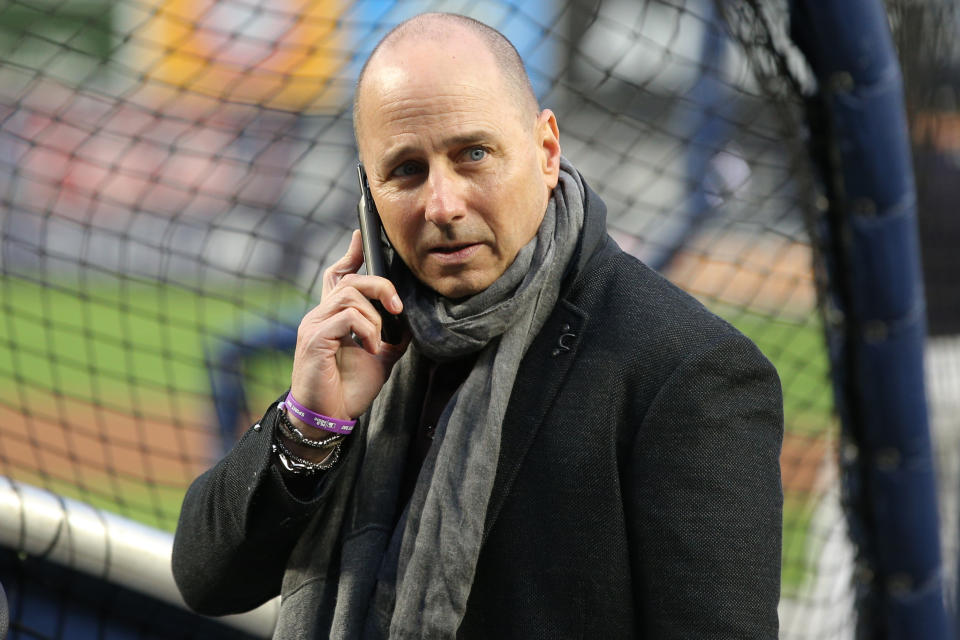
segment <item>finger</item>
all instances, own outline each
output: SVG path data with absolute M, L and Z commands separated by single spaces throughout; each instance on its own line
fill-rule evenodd
M 403 304 L 393 283 L 384 277 L 354 274 L 346 274 L 340 280 L 335 288 L 337 290 L 344 288 L 352 288 L 358 290 L 365 298 L 379 300 L 388 311 L 393 314 L 400 314 L 403 309 Z
M 301 332 L 310 332 L 315 331 L 329 319 L 347 309 L 353 308 L 362 314 L 369 322 L 379 325 L 382 321 L 380 316 L 367 296 L 357 289 L 349 286 L 338 287 L 332 291 L 316 306 L 304 316 L 300 328 Z M 326 334 L 324 338 L 337 339 L 343 336 Z
M 366 351 L 374 355 L 378 353 L 381 347 L 381 330 L 379 314 L 376 314 L 376 322 L 372 322 L 356 308 L 352 307 L 344 310 L 334 318 L 331 319 L 341 331 L 346 330 L 342 335 L 341 344 L 358 344 Z
M 321 297 L 334 288 L 345 275 L 356 273 L 363 263 L 362 239 L 359 230 L 354 230 L 352 234 L 350 244 L 345 255 L 331 265 L 324 271 Z
M 319 321 L 302 324 L 298 335 L 297 356 L 303 357 L 310 353 L 317 354 L 324 352 L 333 355 L 342 347 L 357 344 L 351 336 L 356 336 L 365 350 L 375 353 L 379 346 L 381 329 L 379 316 L 374 313 L 374 321 L 355 307 L 347 307 Z

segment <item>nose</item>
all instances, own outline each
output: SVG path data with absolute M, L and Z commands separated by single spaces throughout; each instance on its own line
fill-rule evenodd
M 445 226 L 465 215 L 465 203 L 463 191 L 464 185 L 461 179 L 453 172 L 445 168 L 431 168 L 425 186 L 427 190 L 426 196 L 425 215 L 426 220 L 438 226 Z

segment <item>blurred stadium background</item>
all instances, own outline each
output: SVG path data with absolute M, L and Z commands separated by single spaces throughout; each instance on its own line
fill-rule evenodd
M 557 112 L 564 151 L 608 204 L 610 232 L 625 249 L 648 262 L 752 337 L 778 368 L 783 382 L 787 423 L 782 458 L 785 497 L 781 638 L 854 638 L 859 585 L 872 579 L 849 539 L 840 461 L 850 454 L 836 411 L 823 323 L 832 323 L 828 273 L 818 226 L 831 205 L 809 150 L 818 134 L 807 117 L 818 79 L 789 37 L 788 2 L 714 3 L 710 0 L 421 0 L 0 0 L 0 475 L 0 578 L 10 601 L 12 638 L 261 636 L 270 621 L 214 624 L 176 610 L 164 564 L 183 492 L 288 385 L 295 324 L 318 301 L 321 270 L 342 253 L 354 225 L 357 192 L 350 106 L 353 82 L 370 49 L 390 27 L 417 12 L 439 10 L 468 14 L 504 31 L 523 55 L 542 103 Z M 955 0 L 889 0 L 885 8 L 901 63 L 916 182 L 927 313 L 927 400 L 934 441 L 946 603 L 955 604 L 960 476 L 960 229 L 954 205 L 960 186 L 960 18 Z M 161 611 L 172 627 L 148 622 Z

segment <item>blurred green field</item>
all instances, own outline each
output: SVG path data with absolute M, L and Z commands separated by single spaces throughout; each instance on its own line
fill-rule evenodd
M 57 393 L 80 398 L 109 398 L 110 403 L 120 408 L 134 394 L 140 403 L 168 402 L 171 395 L 206 396 L 209 387 L 204 356 L 206 351 L 220 347 L 223 340 L 238 337 L 278 319 L 297 319 L 307 305 L 302 295 L 287 287 L 263 281 L 227 288 L 210 285 L 202 287 L 174 286 L 156 282 L 116 279 L 86 283 L 36 283 L 16 278 L 0 278 L 0 297 L 4 318 L 0 331 L 0 400 L 8 401 L 18 393 Z M 261 370 L 255 379 L 264 379 L 265 373 Z
M 0 297 L 4 318 L 0 331 L 0 403 L 15 409 L 25 399 L 60 394 L 107 405 L 120 412 L 173 402 L 205 403 L 209 390 L 204 351 L 222 346 L 222 341 L 259 328 L 279 318 L 293 322 L 310 306 L 300 292 L 262 280 L 232 287 L 191 287 L 121 279 L 82 283 L 41 284 L 7 277 L 0 279 Z M 812 437 L 834 427 L 827 361 L 818 319 L 773 319 L 742 310 L 715 307 L 725 318 L 753 339 L 778 369 L 783 384 L 787 430 Z M 135 479 L 104 476 L 100 481 L 85 481 L 82 486 L 52 478 L 21 478 L 166 530 L 173 530 L 184 488 L 177 486 L 149 486 Z M 806 576 L 807 534 L 812 511 L 804 494 L 791 494 L 789 486 L 785 506 L 783 587 L 786 593 L 801 584 Z M 271 402 L 289 381 L 290 353 L 263 353 L 246 364 L 248 402 L 255 411 Z
M 82 483 L 72 482 L 29 471 L 19 471 L 16 477 L 17 481 L 42 488 L 64 497 L 84 502 L 97 508 L 119 514 L 146 525 L 170 532 L 174 531 L 186 487 L 161 484 L 146 484 L 141 481 L 112 477 L 106 471 L 91 477 L 89 473 Z
M 829 378 L 829 365 L 819 316 L 814 312 L 805 317 L 770 318 L 753 312 L 720 305 L 711 305 L 714 311 L 723 317 L 752 339 L 775 366 L 780 376 L 784 395 L 785 433 L 784 449 L 781 459 L 785 490 L 784 503 L 781 589 L 784 597 L 798 592 L 812 575 L 810 565 L 812 537 L 810 527 L 819 500 L 811 483 L 816 477 L 817 468 L 808 468 L 822 461 L 817 456 L 826 454 L 825 442 L 837 430 L 837 421 L 833 414 L 833 398 Z
M 829 376 L 829 365 L 820 320 L 815 313 L 801 319 L 783 319 L 771 318 L 748 311 L 719 307 L 715 311 L 752 339 L 775 366 L 780 376 L 783 389 L 786 429 L 811 435 L 818 434 L 832 427 L 833 398 Z
M 716 311 L 753 340 L 774 365 L 780 376 L 784 394 L 785 433 L 784 450 L 781 459 L 785 487 L 783 525 L 782 575 L 781 580 L 782 594 L 787 597 L 800 589 L 811 576 L 810 560 L 812 540 L 810 526 L 819 501 L 809 481 L 816 478 L 817 469 L 801 469 L 800 465 L 815 465 L 822 461 L 817 456 L 827 454 L 824 442 L 836 432 L 838 424 L 833 412 L 833 398 L 829 378 L 829 364 L 819 317 L 814 313 L 803 319 L 772 319 L 743 310 L 720 307 Z
M 208 386 L 203 352 L 216 347 L 220 341 L 238 336 L 278 319 L 294 323 L 309 306 L 301 294 L 290 288 L 262 281 L 231 288 L 196 288 L 123 280 L 85 284 L 39 284 L 16 278 L 0 277 L 0 302 L 5 317 L 0 329 L 0 384 L 0 398 L 6 399 L 20 390 L 43 392 L 50 390 L 82 398 L 111 395 L 118 404 L 124 402 L 121 394 L 135 390 L 142 397 L 159 396 L 157 401 L 172 394 L 205 394 Z M 757 343 L 781 374 L 788 428 L 816 432 L 828 427 L 832 403 L 828 382 L 828 366 L 819 322 L 814 318 L 802 321 L 772 319 L 746 311 L 717 307 L 718 312 Z M 269 380 L 272 367 L 262 367 L 255 380 Z M 280 358 L 284 366 L 290 366 L 285 357 Z
M 292 288 L 261 281 L 230 287 L 190 287 L 122 279 L 44 284 L 4 276 L 0 280 L 0 406 L 15 414 L 27 410 L 35 419 L 30 424 L 73 434 L 68 440 L 95 447 L 94 435 L 108 432 L 94 421 L 129 415 L 137 417 L 124 423 L 140 429 L 124 438 L 127 442 L 143 438 L 145 430 L 167 421 L 166 432 L 187 431 L 195 443 L 197 431 L 214 433 L 205 352 L 214 352 L 230 340 L 280 319 L 297 319 L 309 303 Z M 11 441 L 25 447 L 22 433 L 7 425 L 7 448 L 0 439 L 0 456 L 11 476 L 167 530 L 173 530 L 185 486 L 174 477 L 153 480 L 149 469 L 134 474 L 93 468 L 88 460 L 110 456 L 78 454 L 65 462 L 62 454 L 44 474 L 33 468 L 34 460 L 6 460 Z M 267 406 L 289 382 L 291 355 L 267 352 L 252 360 L 245 370 L 248 400 L 252 407 Z M 64 415 L 63 400 L 97 408 Z M 121 445 L 112 454 L 138 457 L 137 447 Z M 206 451 L 189 451 L 193 458 L 214 454 Z

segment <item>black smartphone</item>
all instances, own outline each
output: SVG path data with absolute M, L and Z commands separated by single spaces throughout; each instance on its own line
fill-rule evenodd
M 383 277 L 387 277 L 386 263 L 383 254 L 381 243 L 382 224 L 370 191 L 365 171 L 362 163 L 358 163 L 357 167 L 360 190 L 360 197 L 357 208 L 363 248 L 364 261 L 367 274 Z M 387 312 L 378 300 L 371 301 L 382 318 L 382 327 L 381 336 L 384 341 L 393 344 L 397 344 L 401 341 L 403 333 L 403 326 L 400 317 Z

